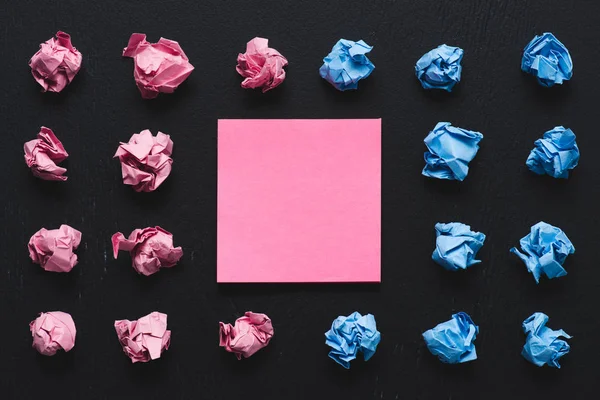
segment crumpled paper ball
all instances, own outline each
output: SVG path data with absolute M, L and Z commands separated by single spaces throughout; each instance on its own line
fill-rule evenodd
M 68 154 L 60 141 L 55 135 L 52 130 L 46 127 L 42 126 L 38 134 L 36 139 L 29 141 L 24 144 L 25 160 L 26 164 L 32 171 L 33 175 L 41 179 L 53 181 L 66 181 L 68 176 L 64 176 L 67 170 L 56 165 L 67 158 Z
M 539 84 L 546 87 L 551 87 L 557 84 L 561 84 L 565 81 L 571 79 L 573 72 L 573 63 L 568 50 L 553 34 L 547 32 L 540 36 L 536 36 L 524 49 L 521 65 L 521 69 L 525 72 L 536 76 Z
M 82 59 L 82 55 L 76 48 L 72 46 L 70 35 L 64 32 L 60 31 L 56 33 L 56 38 L 52 38 L 40 45 L 40 50 L 30 59 L 29 64 L 32 70 L 32 74 L 36 81 L 43 87 L 43 91 L 60 92 L 70 83 L 81 68 Z
M 570 346 L 565 340 L 559 339 L 562 337 L 569 339 L 572 337 L 563 330 L 553 330 L 545 326 L 549 319 L 547 315 L 540 312 L 536 312 L 523 321 L 522 327 L 524 332 L 527 336 L 525 344 L 522 351 L 522 356 L 527 360 L 539 367 L 546 365 L 551 367 L 560 368 L 559 359 L 570 351 Z
M 431 50 L 422 56 L 417 62 L 415 66 L 415 72 L 418 79 L 424 89 L 442 89 L 451 92 L 452 88 L 460 81 L 462 68 L 461 63 L 463 56 L 463 49 L 442 44 L 436 48 Z
M 474 343 L 476 336 L 479 332 L 479 328 L 474 323 L 470 316 L 464 312 L 460 312 L 452 315 L 452 319 L 439 324 L 435 327 L 423 333 L 423 337 L 430 352 L 434 355 L 438 357 L 440 361 L 451 364 L 462 363 L 477 359 L 476 349 Z
M 238 54 L 236 70 L 241 76 L 245 78 L 241 85 L 245 89 L 249 89 L 262 88 L 262 92 L 264 93 L 278 86 L 284 81 L 286 74 L 284 67 L 288 65 L 287 59 L 276 50 L 268 47 L 268 39 L 256 37 L 247 43 L 246 53 Z
M 161 354 L 170 347 L 171 330 L 167 330 L 167 315 L 159 312 L 153 312 L 134 321 L 124 320 L 116 320 L 114 326 L 120 343 L 125 353 L 131 359 L 132 363 L 141 362 L 146 362 L 160 358 Z
M 80 244 L 82 235 L 81 232 L 67 225 L 62 224 L 58 229 L 49 230 L 42 228 L 31 237 L 28 244 L 29 254 L 32 261 L 37 264 L 40 264 L 44 270 L 54 272 L 69 272 L 77 263 L 77 256 L 74 251 Z
M 150 192 L 155 190 L 164 182 L 171 172 L 173 160 L 171 156 L 173 149 L 173 142 L 170 138 L 170 136 L 159 131 L 155 137 L 149 130 L 144 130 L 137 134 L 133 134 L 128 143 L 121 143 L 113 158 L 118 157 L 121 163 L 122 171 L 123 183 L 127 185 L 132 185 L 135 192 Z
M 375 68 L 372 62 L 367 58 L 366 54 L 370 52 L 373 47 L 368 45 L 362 40 L 355 42 L 348 40 L 340 39 L 334 46 L 329 54 L 323 60 L 324 64 L 320 68 L 319 72 L 321 77 L 326 80 L 336 88 L 341 91 L 352 89 L 357 89 L 359 81 L 368 77 Z
M 182 247 L 173 247 L 173 235 L 169 232 L 157 226 L 141 229 L 136 229 L 130 234 L 128 239 L 120 232 L 115 233 L 111 238 L 114 258 L 116 259 L 119 251 L 129 251 L 131 255 L 133 268 L 139 273 L 148 276 L 158 272 L 160 268 L 174 267 L 183 254 Z
M 355 359 L 360 351 L 367 362 L 374 354 L 381 339 L 381 335 L 376 326 L 376 322 L 374 316 L 370 314 L 362 316 L 359 312 L 354 312 L 346 317 L 340 316 L 333 321 L 331 329 L 325 333 L 326 341 L 325 343 L 333 349 L 329 352 L 328 356 L 346 369 L 350 369 L 350 361 Z
M 440 179 L 456 180 L 463 181 L 466 177 L 469 171 L 468 164 L 476 155 L 479 149 L 478 143 L 484 138 L 481 133 L 451 126 L 450 122 L 439 122 L 423 141 L 429 150 L 423 154 L 426 164 L 422 172 L 424 176 Z
M 162 38 L 156 43 L 150 43 L 146 41 L 146 34 L 134 33 L 130 38 L 127 46 L 123 51 L 123 56 L 133 58 L 134 62 L 134 79 L 143 99 L 152 99 L 157 97 L 159 93 L 173 93 L 178 86 L 185 81 L 194 69 L 178 42 L 168 39 Z
M 70 314 L 59 311 L 51 311 L 53 312 L 42 313 L 34 320 L 29 325 L 33 340 L 32 346 L 42 355 L 51 356 L 55 355 L 57 351 L 61 349 L 68 353 L 75 345 L 76 329 L 74 322 Z
M 576 141 L 576 137 L 573 131 L 562 126 L 558 126 L 544 133 L 543 138 L 535 141 L 535 148 L 531 152 L 526 162 L 527 167 L 533 172 L 540 175 L 546 174 L 556 178 L 568 178 L 569 174 L 569 170 L 574 169 L 578 164 L 580 156 L 579 150 Z
M 245 316 L 238 318 L 235 322 L 235 326 L 219 322 L 220 330 L 220 341 L 219 346 L 224 347 L 226 351 L 234 353 L 239 361 L 242 357 L 248 358 L 259 350 L 267 346 L 274 334 L 271 320 L 267 315 L 250 311 L 245 313 Z
M 510 252 L 516 254 L 525 264 L 529 272 L 532 273 L 537 283 L 543 274 L 549 279 L 565 276 L 567 272 L 562 266 L 568 255 L 575 252 L 575 248 L 564 232 L 559 228 L 543 222 L 540 222 L 531 227 L 531 232 L 520 240 L 520 245 L 524 254 L 514 247 L 510 249 Z
M 483 245 L 486 237 L 484 233 L 471 231 L 470 226 L 460 223 L 452 222 L 454 223 L 438 223 L 435 225 L 436 235 L 436 247 L 432 255 L 432 259 L 447 270 L 452 271 L 463 270 L 482 261 L 474 258 Z

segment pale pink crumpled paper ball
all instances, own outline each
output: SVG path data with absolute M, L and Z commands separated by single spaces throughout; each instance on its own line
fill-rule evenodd
M 31 170 L 34 176 L 45 180 L 56 181 L 66 181 L 68 176 L 64 176 L 67 170 L 56 165 L 67 158 L 68 154 L 60 141 L 55 135 L 52 130 L 46 127 L 42 126 L 38 134 L 36 139 L 29 141 L 24 144 L 25 160 L 26 164 Z
M 32 346 L 42 355 L 51 356 L 61 349 L 68 353 L 75 345 L 76 330 L 74 322 L 70 314 L 59 311 L 51 311 L 53 312 L 42 313 L 34 320 L 29 325 L 33 340 Z
M 235 326 L 219 322 L 220 328 L 220 346 L 225 348 L 226 351 L 234 353 L 239 361 L 242 357 L 248 358 L 259 350 L 268 345 L 274 333 L 270 318 L 266 314 L 249 312 L 245 312 L 245 316 L 238 318 L 235 322 Z
M 127 46 L 123 51 L 123 56 L 133 58 L 134 62 L 134 78 L 143 98 L 150 99 L 157 97 L 159 93 L 173 93 L 176 88 L 189 76 L 194 69 L 178 42 L 168 39 L 162 38 L 156 43 L 150 43 L 146 41 L 146 35 L 139 33 L 133 33 L 130 38 Z
M 133 134 L 128 143 L 121 142 L 113 158 L 118 157 L 121 163 L 122 171 L 123 183 L 127 185 L 132 185 L 135 192 L 151 192 L 158 188 L 170 174 L 172 167 L 173 160 L 170 156 L 173 150 L 173 142 L 170 138 L 170 136 L 159 131 L 155 137 L 149 130 L 144 130 L 139 133 Z
M 114 326 L 120 343 L 124 351 L 133 363 L 140 362 L 146 362 L 160 358 L 162 352 L 169 348 L 171 335 L 171 331 L 167 329 L 167 315 L 159 312 L 153 312 L 135 321 L 123 320 L 116 320 Z
M 81 68 L 82 59 L 82 55 L 76 48 L 72 46 L 70 35 L 64 32 L 60 31 L 56 33 L 56 38 L 52 38 L 40 45 L 40 50 L 36 52 L 29 62 L 35 80 L 43 87 L 43 91 L 60 92 L 70 83 Z
M 287 59 L 276 50 L 268 47 L 268 39 L 257 37 L 247 43 L 246 53 L 238 55 L 236 69 L 239 74 L 245 78 L 241 85 L 244 88 L 262 88 L 263 93 L 280 85 L 285 79 L 286 73 L 283 68 L 288 65 Z
M 77 263 L 77 256 L 74 251 L 79 245 L 81 241 L 82 233 L 72 227 L 62 224 L 59 229 L 55 229 L 49 230 L 42 228 L 31 237 L 28 244 L 29 254 L 33 262 L 41 265 L 44 270 L 54 272 L 69 272 Z
M 128 239 L 120 232 L 115 233 L 111 238 L 114 258 L 116 259 L 119 251 L 129 251 L 131 255 L 133 268 L 139 273 L 148 276 L 158 272 L 160 268 L 173 267 L 179 261 L 183 254 L 182 247 L 173 247 L 173 234 L 157 226 L 140 229 L 136 229 L 130 234 Z

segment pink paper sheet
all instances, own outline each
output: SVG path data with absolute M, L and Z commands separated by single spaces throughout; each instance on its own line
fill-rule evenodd
M 381 119 L 359 119 L 355 120 L 218 120 L 217 282 L 380 282 L 381 144 Z

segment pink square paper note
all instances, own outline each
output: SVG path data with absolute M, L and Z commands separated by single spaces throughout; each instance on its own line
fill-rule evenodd
M 381 204 L 381 119 L 331 120 L 238 120 L 218 120 L 217 283 L 314 282 L 380 282 Z

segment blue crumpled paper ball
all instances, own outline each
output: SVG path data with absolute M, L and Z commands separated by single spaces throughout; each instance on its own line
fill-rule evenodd
M 564 232 L 559 228 L 543 222 L 540 222 L 531 227 L 530 234 L 524 237 L 520 240 L 520 245 L 524 254 L 514 247 L 510 249 L 510 252 L 516 254 L 526 265 L 529 272 L 532 273 L 537 284 L 542 274 L 550 279 L 560 277 L 567 275 L 567 271 L 562 266 L 567 256 L 575 252 L 575 248 Z
M 577 166 L 580 156 L 579 150 L 576 141 L 576 137 L 573 131 L 562 126 L 558 126 L 544 133 L 543 138 L 535 141 L 535 147 L 531 152 L 526 162 L 527 167 L 533 172 L 540 175 L 546 174 L 556 178 L 568 178 L 570 170 Z
M 439 358 L 441 362 L 452 364 L 468 362 L 477 359 L 476 349 L 474 343 L 476 336 L 479 332 L 479 328 L 474 323 L 469 315 L 464 312 L 458 312 L 457 314 L 453 314 L 450 320 L 442 323 L 431 329 L 423 333 L 423 337 L 430 352 Z
M 373 315 L 369 314 L 362 316 L 359 312 L 355 312 L 346 317 L 340 316 L 333 321 L 331 329 L 325 333 L 326 340 L 326 344 L 332 348 L 328 355 L 332 359 L 348 370 L 350 367 L 350 361 L 354 360 L 359 352 L 362 352 L 365 361 L 369 360 L 375 352 L 381 338 L 381 333 L 377 331 L 375 319 Z
M 562 84 L 563 81 L 571 79 L 573 72 L 573 63 L 568 50 L 553 34 L 547 32 L 540 36 L 536 36 L 524 49 L 521 65 L 521 69 L 525 72 L 536 76 L 539 84 L 546 87 L 551 87 L 556 84 Z
M 549 319 L 547 315 L 540 312 L 536 312 L 523 321 L 522 327 L 527 336 L 525 344 L 522 351 L 522 356 L 529 361 L 539 367 L 546 365 L 560 369 L 559 359 L 570 351 L 570 346 L 565 340 L 559 339 L 562 337 L 569 339 L 572 337 L 563 330 L 553 330 L 545 326 Z
M 474 258 L 483 245 L 486 237 L 484 233 L 471 231 L 470 226 L 461 223 L 453 222 L 451 223 L 438 223 L 435 225 L 436 235 L 436 247 L 432 255 L 432 259 L 447 270 L 452 271 L 463 270 L 473 265 L 482 262 Z
M 439 122 L 423 141 L 429 150 L 423 154 L 426 164 L 422 172 L 424 176 L 441 179 L 456 180 L 463 181 L 468 173 L 468 164 L 475 156 L 479 148 L 478 143 L 482 140 L 483 136 L 481 133 L 451 126 L 450 122 Z
M 331 84 L 337 89 L 341 91 L 352 89 L 357 89 L 359 81 L 369 76 L 375 67 L 371 61 L 367 58 L 366 54 L 370 52 L 373 47 L 368 45 L 362 40 L 355 42 L 348 40 L 340 39 L 335 45 L 327 56 L 323 59 L 324 63 L 319 70 L 320 76 Z
M 460 81 L 462 68 L 460 63 L 463 57 L 463 49 L 443 44 L 423 55 L 417 62 L 415 66 L 415 73 L 423 88 L 428 89 L 442 89 L 450 92 L 455 85 Z

